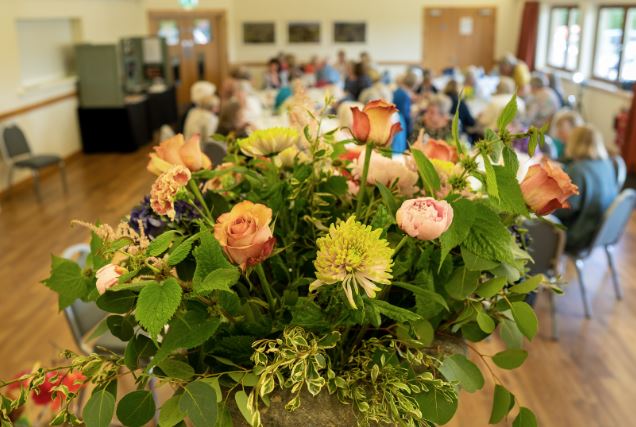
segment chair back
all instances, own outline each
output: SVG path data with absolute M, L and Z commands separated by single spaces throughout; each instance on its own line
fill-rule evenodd
M 31 151 L 25 136 L 21 129 L 16 125 L 11 125 L 3 129 L 3 147 L 4 149 L 2 154 L 6 156 L 7 160 L 26 154 L 31 154 Z
M 222 163 L 224 158 L 227 154 L 227 148 L 225 144 L 221 142 L 212 140 L 213 141 L 206 141 L 202 143 L 202 147 L 203 151 L 210 159 L 214 167 L 218 166 Z
M 533 275 L 538 274 L 544 274 L 548 276 L 552 276 L 557 275 L 559 262 L 564 251 L 566 238 L 564 231 L 551 224 L 546 221 L 536 220 L 532 221 L 528 221 L 523 225 L 527 228 L 530 241 L 528 251 L 534 260 L 528 263 L 529 273 Z M 549 216 L 547 218 L 550 222 L 559 223 L 557 218 Z
M 83 340 L 87 333 L 93 329 L 107 314 L 98 308 L 93 302 L 88 303 L 78 299 L 69 306 L 64 309 L 65 314 L 75 340 L 79 347 L 81 348 L 83 344 Z M 85 266 L 87 258 L 90 252 L 90 248 L 88 244 L 77 244 L 67 248 L 62 255 L 63 258 L 74 260 L 83 268 Z
M 626 165 L 624 159 L 619 155 L 610 157 L 614 166 L 616 177 L 616 181 L 618 190 L 622 189 L 625 183 L 627 176 L 627 170 Z
M 628 188 L 622 191 L 617 197 L 604 214 L 602 222 L 593 242 L 592 247 L 613 245 L 617 243 L 622 235 L 627 224 L 631 216 L 633 210 L 636 205 L 636 191 Z

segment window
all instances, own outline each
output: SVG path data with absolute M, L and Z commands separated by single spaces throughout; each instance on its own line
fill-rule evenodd
M 593 70 L 593 76 L 599 79 L 617 83 L 636 80 L 636 7 L 622 6 L 601 6 L 598 13 Z
M 558 6 L 551 9 L 550 13 L 549 36 L 549 46 L 547 56 L 547 64 L 552 67 L 573 71 L 577 68 L 578 64 L 581 35 L 581 15 L 580 11 L 577 7 L 563 6 Z

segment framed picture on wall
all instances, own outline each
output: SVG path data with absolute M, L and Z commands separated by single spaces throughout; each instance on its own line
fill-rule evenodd
M 334 22 L 333 35 L 334 33 L 334 42 L 341 43 L 366 43 L 366 22 Z
M 288 39 L 289 43 L 320 43 L 320 22 L 290 22 L 288 25 Z
M 271 44 L 275 43 L 275 22 L 243 22 L 243 43 L 248 44 Z

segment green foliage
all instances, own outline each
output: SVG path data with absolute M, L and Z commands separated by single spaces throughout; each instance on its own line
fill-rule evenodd
M 513 317 L 520 331 L 530 340 L 536 335 L 538 327 L 538 321 L 534 310 L 526 303 L 522 301 L 511 302 L 511 309 Z
M 532 411 L 525 407 L 521 407 L 519 412 L 513 422 L 513 427 L 537 427 L 537 421 L 535 416 Z
M 97 306 L 101 309 L 107 312 L 123 314 L 129 312 L 134 306 L 137 296 L 137 294 L 131 291 L 125 290 L 116 292 L 108 291 L 99 297 L 96 301 Z
M 158 256 L 167 251 L 178 232 L 174 230 L 169 230 L 156 237 L 150 244 L 148 248 L 148 254 L 151 256 Z
M 109 426 L 115 411 L 115 397 L 108 391 L 104 389 L 94 392 L 84 407 L 83 412 L 83 417 L 86 427 L 107 427 Z
M 511 404 L 513 401 L 513 397 L 511 393 L 505 388 L 501 384 L 496 384 L 494 390 L 493 403 L 490 417 L 489 422 L 491 424 L 496 424 L 500 422 L 509 412 L 511 408 Z
M 94 287 L 94 280 L 84 276 L 79 265 L 73 261 L 58 257 L 52 256 L 51 276 L 42 283 L 58 294 L 59 302 L 59 309 L 61 310 L 69 306 L 78 299 L 86 299 Z
M 460 384 L 462 388 L 471 393 L 481 389 L 484 384 L 484 379 L 478 367 L 464 356 L 460 354 L 455 354 L 446 358 L 439 369 L 440 371 L 448 381 L 456 381 Z
M 434 166 L 428 158 L 420 150 L 413 150 L 411 153 L 416 163 L 418 171 L 425 187 L 426 187 L 428 195 L 434 195 L 435 191 L 439 190 L 441 184 L 439 176 Z
M 444 286 L 450 296 L 458 300 L 463 300 L 473 293 L 478 286 L 479 272 L 471 271 L 464 267 L 460 267 L 454 271 L 449 281 L 446 282 Z
M 500 132 L 506 128 L 514 119 L 517 114 L 517 107 L 516 92 L 511 98 L 502 111 L 500 115 L 497 120 L 497 127 Z
M 144 329 L 153 337 L 157 336 L 172 317 L 180 304 L 183 291 L 175 279 L 171 278 L 160 284 L 155 282 L 147 285 L 143 288 L 139 295 L 139 299 L 135 313 L 135 317 Z
M 208 291 L 204 284 L 208 275 L 218 269 L 229 269 L 234 268 L 225 256 L 219 244 L 211 233 L 201 233 L 200 244 L 193 252 L 196 260 L 196 267 L 193 279 L 193 288 L 196 292 L 200 292 L 204 293 Z M 211 291 L 213 287 L 208 290 Z
M 214 388 L 203 381 L 195 381 L 188 384 L 185 388 L 179 400 L 179 408 L 190 420 L 195 427 L 215 427 L 217 415 L 216 394 Z
M 411 311 L 391 304 L 385 301 L 373 299 L 369 301 L 377 310 L 380 313 L 386 316 L 391 319 L 399 322 L 412 321 L 422 319 L 419 315 Z
M 526 359 L 528 355 L 526 351 L 519 349 L 510 349 L 498 353 L 492 357 L 494 363 L 501 368 L 506 369 L 514 369 L 522 365 Z
M 159 427 L 172 427 L 180 423 L 185 418 L 185 414 L 181 410 L 179 406 L 180 395 L 174 395 L 163 404 L 160 409 L 159 418 Z
M 144 425 L 152 419 L 155 413 L 155 403 L 151 392 L 143 390 L 137 390 L 125 395 L 119 402 L 117 406 L 117 417 L 122 424 L 128 427 L 140 427 Z
M 206 295 L 216 290 L 231 292 L 231 288 L 230 287 L 237 283 L 240 277 L 240 271 L 235 267 L 226 267 L 224 268 L 219 268 L 210 272 L 196 287 L 196 292 L 203 295 Z
M 459 199 L 451 203 L 454 212 L 452 224 L 446 232 L 440 237 L 441 245 L 441 249 L 440 266 L 450 251 L 457 246 L 463 243 L 468 236 L 475 219 L 476 204 L 466 199 Z
M 484 258 L 494 261 L 514 262 L 510 250 L 512 243 L 510 234 L 495 212 L 483 204 L 475 204 L 474 217 L 473 223 L 463 244 L 468 249 Z

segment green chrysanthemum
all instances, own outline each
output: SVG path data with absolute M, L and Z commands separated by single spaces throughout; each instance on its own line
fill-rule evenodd
M 340 221 L 337 225 L 331 224 L 329 234 L 317 240 L 318 251 L 316 260 L 314 262 L 317 280 L 310 285 L 310 291 L 314 291 L 321 286 L 333 284 L 340 282 L 351 306 L 357 308 L 354 299 L 354 292 L 358 294 L 358 287 L 363 288 L 369 298 L 373 298 L 380 289 L 377 284 L 390 285 L 393 251 L 386 240 L 380 238 L 381 229 L 373 229 L 358 222 L 352 216 L 345 222 Z
M 278 127 L 274 128 L 253 131 L 247 138 L 241 139 L 238 143 L 241 150 L 245 155 L 252 157 L 269 156 L 269 155 L 279 153 L 289 147 L 295 146 L 299 138 L 299 132 L 293 128 Z

